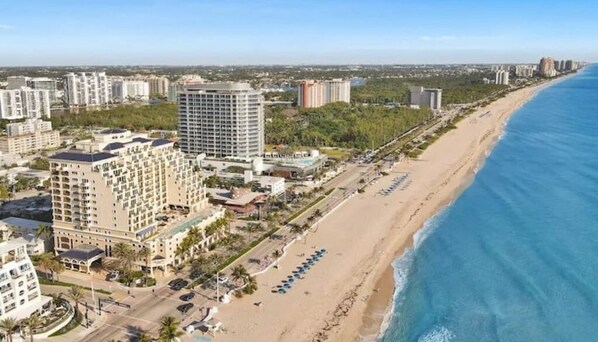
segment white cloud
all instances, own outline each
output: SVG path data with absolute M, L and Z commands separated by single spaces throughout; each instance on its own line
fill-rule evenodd
M 14 27 L 12 25 L 0 24 L 0 30 L 12 30 Z

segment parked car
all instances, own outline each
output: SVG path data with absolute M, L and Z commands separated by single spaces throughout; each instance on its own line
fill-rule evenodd
M 190 292 L 184 295 L 180 296 L 180 299 L 184 301 L 188 301 L 192 300 L 195 296 L 195 294 L 194 292 Z
M 120 275 L 119 271 L 112 271 L 110 272 L 109 272 L 106 278 L 109 281 L 117 281 Z
M 228 281 L 230 279 L 226 276 L 219 276 L 218 279 L 219 283 L 224 283 Z
M 173 286 L 174 284 L 179 282 L 184 280 L 181 278 L 177 278 L 172 280 L 168 283 L 169 286 Z
M 194 304 L 192 303 L 185 303 L 187 304 L 183 304 L 177 307 L 177 311 L 178 309 L 181 313 L 185 314 L 194 307 Z
M 181 281 L 174 283 L 171 287 L 172 290 L 178 291 L 182 289 L 188 285 L 189 283 L 189 282 L 185 280 L 181 280 Z

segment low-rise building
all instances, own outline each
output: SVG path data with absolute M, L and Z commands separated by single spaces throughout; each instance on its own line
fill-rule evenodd
M 28 255 L 38 255 L 52 250 L 52 246 L 53 236 L 43 236 L 37 237 L 36 231 L 41 227 L 51 226 L 51 223 L 46 222 L 15 217 L 8 217 L 0 220 L 0 232 L 2 235 L 2 240 L 7 240 L 17 238 L 24 238 L 27 242 L 27 251 Z
M 26 154 L 42 150 L 56 148 L 60 146 L 60 135 L 58 131 L 52 129 L 51 122 L 39 120 L 27 120 L 27 122 L 7 124 L 7 136 L 0 138 L 0 151 L 4 153 L 15 154 Z
M 0 317 L 5 318 L 11 317 L 17 321 L 28 317 L 37 312 L 41 314 L 49 309 L 51 298 L 42 296 L 37 276 L 35 270 L 27 253 L 27 242 L 22 238 L 0 242 Z
M 209 195 L 209 199 L 211 203 L 224 206 L 224 207 L 233 211 L 238 214 L 245 215 L 250 215 L 256 213 L 260 204 L 262 204 L 267 197 L 267 194 L 252 191 L 248 188 L 238 188 L 234 187 L 229 190 L 213 188 L 207 188 L 207 192 Z

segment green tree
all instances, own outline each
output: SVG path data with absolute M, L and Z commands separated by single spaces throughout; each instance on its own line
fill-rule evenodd
M 246 281 L 244 286 L 242 290 L 243 293 L 246 294 L 250 295 L 254 293 L 258 289 L 256 277 L 250 276 L 246 278 Z
M 79 304 L 83 299 L 84 297 L 83 288 L 77 285 L 75 285 L 71 287 L 67 293 L 67 295 L 71 300 L 75 302 L 75 311 L 80 313 L 79 308 Z
M 47 224 L 39 224 L 35 232 L 35 236 L 38 240 L 40 238 L 42 239 L 47 238 L 53 236 L 53 230 L 51 225 Z
M 172 316 L 165 316 L 160 320 L 159 341 L 162 342 L 172 342 L 176 338 L 183 334 L 179 329 L 180 323 Z
M 39 316 L 37 315 L 31 315 L 23 321 L 25 327 L 26 327 L 30 337 L 30 341 L 33 342 L 34 340 L 33 335 L 34 337 L 34 331 L 40 326 L 41 326 L 42 322 Z
M 241 281 L 245 282 L 246 278 L 248 278 L 249 274 L 245 267 L 242 265 L 237 265 L 232 269 L 231 276 L 233 280 L 237 282 Z
M 131 245 L 120 242 L 115 244 L 112 252 L 113 256 L 117 258 L 120 262 L 122 266 L 125 273 L 129 274 L 132 268 L 133 262 L 137 259 L 138 255 L 135 251 Z
M 13 340 L 12 335 L 16 328 L 17 324 L 17 323 L 15 319 L 11 317 L 8 317 L 1 320 L 0 321 L 0 330 L 2 330 L 7 339 L 8 342 L 12 342 Z

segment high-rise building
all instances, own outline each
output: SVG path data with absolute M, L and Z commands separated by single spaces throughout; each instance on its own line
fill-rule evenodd
M 430 89 L 419 86 L 410 86 L 410 102 L 411 106 L 420 107 L 426 107 L 431 109 L 436 110 L 440 109 L 442 105 L 442 89 Z
M 548 77 L 554 77 L 556 74 L 555 63 L 554 59 L 547 57 L 543 57 L 540 61 L 538 68 L 538 71 L 541 76 Z
M 340 102 L 350 103 L 350 80 L 335 79 L 324 81 L 305 80 L 300 83 L 298 89 L 298 105 L 303 108 L 316 108 L 329 103 Z
M 151 95 L 168 96 L 169 82 L 168 78 L 164 77 L 153 76 L 148 78 L 147 81 L 149 84 L 149 94 Z
M 13 120 L 17 120 L 29 118 L 35 118 L 50 117 L 50 105 L 49 94 L 47 90 L 37 90 L 26 87 L 22 87 L 18 89 L 6 90 L 0 90 L 0 119 Z
M 29 83 L 27 83 L 30 78 L 26 76 L 11 76 L 7 77 L 7 85 L 6 89 L 9 90 L 19 89 L 23 87 L 27 87 Z
M 97 72 L 88 73 L 82 72 L 77 74 L 73 73 L 69 73 L 64 76 L 64 98 L 66 103 L 70 106 L 93 106 L 104 105 L 110 103 L 112 99 L 110 81 L 104 72 Z
M 112 98 L 115 102 L 136 101 L 148 101 L 150 93 L 149 88 L 148 82 L 142 81 L 134 81 L 114 80 L 111 81 L 112 87 Z
M 531 65 L 517 65 L 515 68 L 515 75 L 519 77 L 527 77 L 525 78 L 533 77 L 534 71 L 535 71 L 535 67 Z
M 193 227 L 201 230 L 223 215 L 223 210 L 209 206 L 201 177 L 185 159 L 184 154 L 174 147 L 174 142 L 162 139 L 150 139 L 144 134 L 134 134 L 124 129 L 107 129 L 93 135 L 93 140 L 79 141 L 74 149 L 51 156 L 50 161 L 55 248 L 67 268 L 87 272 L 95 260 L 89 258 L 82 260 L 78 250 L 85 250 L 90 255 L 112 257 L 114 245 L 120 242 L 128 244 L 138 251 L 148 247 L 152 254 L 149 259 L 141 261 L 139 266 L 148 267 L 150 271 L 179 263 L 182 257 L 176 253 L 176 249 Z M 196 250 L 203 250 L 215 241 L 216 235 L 203 234 L 203 238 Z
M 264 120 L 263 99 L 260 92 L 251 88 L 248 83 L 223 83 L 221 84 L 206 84 L 188 85 L 185 90 L 178 93 L 179 134 L 181 151 L 193 155 L 204 154 L 215 157 L 226 157 L 249 158 L 262 156 L 264 149 Z
M 0 317 L 5 318 L 12 318 L 18 321 L 26 318 L 35 313 L 41 314 L 46 311 L 51 298 L 42 296 L 36 272 L 27 253 L 27 241 L 23 238 L 0 242 Z
M 495 77 L 495 84 L 500 85 L 508 85 L 509 83 L 509 72 L 504 70 L 500 70 L 496 72 Z
M 46 90 L 48 91 L 50 103 L 54 103 L 59 102 L 59 100 L 56 95 L 57 89 L 57 84 L 56 80 L 44 77 L 40 77 L 38 78 L 32 78 L 27 81 L 27 86 L 33 89 L 40 90 Z
M 170 102 L 178 102 L 178 93 L 184 90 L 188 86 L 196 85 L 205 83 L 204 79 L 197 75 L 185 75 L 177 80 L 176 82 L 169 83 L 168 88 L 167 100 Z
M 52 126 L 51 122 L 38 119 L 31 119 L 20 123 L 11 123 L 6 126 L 7 136 L 0 138 L 0 151 L 4 153 L 17 154 L 25 154 L 52 148 L 56 148 L 60 146 L 60 135 L 58 131 L 52 130 Z

